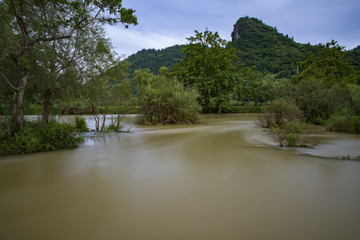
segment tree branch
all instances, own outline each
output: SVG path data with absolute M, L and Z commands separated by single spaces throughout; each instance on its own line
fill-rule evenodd
M 14 87 L 10 82 L 1 71 L 0 73 L 7 82 L 11 88 L 17 91 L 19 91 L 19 89 Z
M 36 43 L 41 41 L 46 42 L 58 40 L 71 38 L 72 37 L 71 33 L 70 35 L 61 36 L 47 37 L 49 38 L 45 37 L 41 37 L 34 40 L 30 42 L 29 41 L 29 46 L 36 44 Z

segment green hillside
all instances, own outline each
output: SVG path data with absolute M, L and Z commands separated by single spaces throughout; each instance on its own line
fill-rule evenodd
M 232 40 L 233 46 L 239 50 L 238 54 L 242 63 L 246 66 L 255 66 L 257 70 L 263 73 L 273 73 L 278 74 L 279 77 L 289 77 L 295 73 L 298 63 L 306 59 L 307 56 L 311 53 L 315 53 L 318 47 L 307 44 L 296 43 L 291 37 L 278 32 L 276 28 L 271 27 L 265 24 L 260 20 L 256 18 L 243 17 L 238 20 L 234 26 L 234 29 L 232 33 Z
M 181 53 L 183 45 L 175 45 L 161 50 L 151 49 L 144 49 L 128 57 L 127 60 L 130 64 L 130 71 L 132 72 L 137 69 L 143 69 L 148 68 L 153 74 L 158 74 L 160 67 L 164 66 L 170 69 L 178 63 L 183 59 L 183 54 Z
M 235 23 L 232 35 L 232 44 L 238 51 L 238 55 L 241 59 L 241 63 L 246 67 L 250 67 L 255 66 L 257 71 L 263 73 L 274 73 L 278 77 L 290 77 L 295 74 L 299 64 L 306 59 L 309 54 L 316 54 L 321 47 L 320 45 L 316 45 L 296 43 L 293 38 L 278 32 L 277 29 L 267 25 L 257 18 L 242 17 Z M 144 49 L 135 54 L 131 55 L 127 59 L 131 64 L 130 68 L 131 72 L 140 68 L 149 68 L 152 73 L 158 74 L 159 69 L 162 65 L 170 69 L 182 60 L 183 56 L 181 52 L 183 45 L 176 45 L 161 50 L 149 49 Z M 358 46 L 348 54 L 354 59 L 353 64 L 355 68 L 360 69 L 360 52 Z

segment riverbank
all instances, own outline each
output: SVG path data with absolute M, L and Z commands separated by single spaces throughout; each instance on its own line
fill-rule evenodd
M 360 160 L 360 135 L 332 132 L 327 131 L 324 127 L 308 124 L 309 129 L 306 133 L 306 137 L 311 139 L 314 144 L 314 148 L 280 148 L 275 138 L 262 130 L 260 127 L 256 127 L 256 131 L 252 128 L 242 130 L 247 133 L 247 139 L 250 145 L 265 145 L 284 150 L 289 150 L 297 154 L 321 157 L 326 158 Z M 203 115 L 201 124 L 190 125 L 186 126 L 182 125 L 175 125 L 141 126 L 136 124 L 136 114 L 125 115 L 122 121 L 122 129 L 127 132 L 150 131 L 178 130 L 189 131 L 197 131 L 198 128 L 220 125 L 234 124 L 235 129 L 237 124 L 241 124 L 241 122 L 250 122 L 256 126 L 255 122 L 258 118 L 259 114 L 213 114 Z M 95 142 L 103 141 L 107 138 L 114 138 L 124 133 L 103 134 L 95 131 L 95 121 L 93 115 L 81 115 L 86 121 L 89 132 L 82 134 L 82 138 L 86 141 L 80 146 L 94 146 Z M 72 124 L 76 116 L 72 115 L 64 115 L 55 117 L 59 122 Z M 40 117 L 37 115 L 28 115 L 24 118 L 29 121 L 36 121 Z M 106 127 L 111 124 L 111 115 L 107 115 Z

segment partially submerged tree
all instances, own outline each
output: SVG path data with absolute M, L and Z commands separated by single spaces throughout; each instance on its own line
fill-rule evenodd
M 167 68 L 163 67 L 160 70 L 162 75 L 158 76 L 151 73 L 149 69 L 141 70 L 136 70 L 133 75 L 133 79 L 138 88 L 138 102 L 142 116 L 141 120 L 145 124 L 192 124 L 198 122 L 199 120 L 201 108 L 196 99 L 198 95 L 196 91 L 190 88 L 186 88 L 179 82 L 169 74 Z
M 126 27 L 130 24 L 137 24 L 137 19 L 134 15 L 134 10 L 122 7 L 122 0 L 77 0 L 71 1 L 49 0 L 30 0 L 26 1 L 20 0 L 6 0 L 0 3 L 1 14 L 10 18 L 10 22 L 12 33 L 17 36 L 18 47 L 18 51 L 15 57 L 19 74 L 20 75 L 18 81 L 7 81 L 12 86 L 14 93 L 14 102 L 12 128 L 13 133 L 19 130 L 22 124 L 24 95 L 28 80 L 30 68 L 29 59 L 30 49 L 41 43 L 51 42 L 55 44 L 63 40 L 72 38 L 79 34 L 86 29 L 90 27 L 95 31 L 100 31 L 103 24 L 110 24 L 123 23 Z M 71 45 L 68 49 L 72 50 Z

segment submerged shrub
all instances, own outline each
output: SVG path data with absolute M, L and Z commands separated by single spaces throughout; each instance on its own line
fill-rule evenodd
M 25 122 L 21 132 L 12 136 L 14 137 L 8 136 L 0 139 L 0 155 L 21 154 L 25 154 L 44 151 L 48 151 L 66 148 L 74 148 L 78 146 L 84 139 L 74 133 L 76 129 L 73 125 L 66 123 L 60 123 L 52 120 L 48 123 L 44 127 L 40 121 L 34 122 Z
M 285 118 L 282 125 L 274 128 L 272 130 L 276 136 L 279 142 L 280 146 L 286 146 L 291 147 L 304 146 L 304 139 L 302 135 L 303 132 L 306 128 L 305 123 L 304 123 L 297 119 L 298 120 L 289 121 Z
M 80 142 L 79 138 L 75 136 L 74 132 L 76 131 L 76 128 L 72 125 L 68 123 L 60 123 L 55 121 L 51 121 L 43 127 L 41 129 L 41 136 L 43 144 L 46 146 L 46 150 L 53 150 L 65 148 L 72 148 L 77 147 Z
M 266 108 L 266 113 L 260 117 L 258 122 L 262 127 L 269 128 L 272 133 L 276 136 L 280 146 L 296 147 L 299 146 L 306 146 L 305 142 L 304 144 L 303 132 L 306 128 L 302 111 L 298 108 L 294 101 L 290 99 L 281 99 L 273 102 Z
M 156 76 L 145 70 L 137 70 L 134 74 L 134 79 L 139 91 L 138 94 L 138 102 L 141 115 L 139 121 L 144 124 L 148 125 L 161 124 L 192 124 L 199 121 L 201 108 L 197 101 L 198 94 L 195 90 L 189 89 L 185 89 L 184 86 L 175 79 L 170 77 L 165 73 L 161 76 Z
M 303 113 L 295 103 L 292 99 L 282 99 L 274 101 L 272 103 L 267 106 L 265 110 L 265 114 L 261 115 L 259 118 L 259 122 L 262 127 L 268 128 L 276 126 L 282 126 L 284 121 L 286 120 L 288 121 L 292 121 L 296 120 L 303 121 Z
M 76 116 L 75 119 L 75 127 L 77 131 L 82 132 L 88 132 L 89 130 L 87 126 L 87 124 L 85 118 L 83 117 Z

